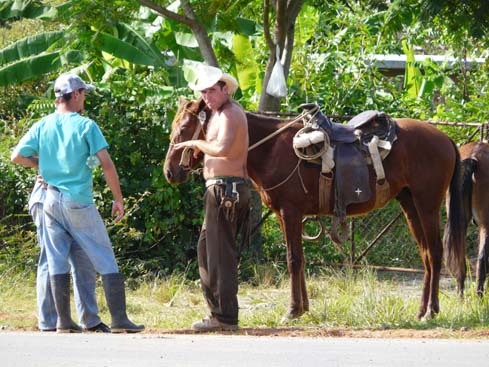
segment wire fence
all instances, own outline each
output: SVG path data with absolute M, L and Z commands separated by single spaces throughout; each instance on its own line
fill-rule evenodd
M 339 263 L 354 265 L 365 265 L 379 267 L 399 268 L 399 270 L 422 269 L 423 266 L 416 243 L 410 232 L 398 202 L 394 200 L 387 204 L 384 208 L 373 211 L 367 215 L 348 219 L 350 233 L 349 239 L 337 252 Z M 430 124 L 439 125 L 442 129 L 447 127 L 451 128 L 464 129 L 457 135 L 461 145 L 475 140 L 486 141 L 489 131 L 488 123 L 466 123 L 434 122 Z M 478 227 L 472 223 L 468 227 L 467 244 L 467 257 L 473 269 L 477 258 L 478 248 Z M 446 216 L 444 206 L 440 214 L 441 222 L 440 235 L 442 238 Z M 330 228 L 332 218 L 322 218 L 325 228 Z M 308 230 L 313 232 L 319 229 L 313 225 L 309 224 Z

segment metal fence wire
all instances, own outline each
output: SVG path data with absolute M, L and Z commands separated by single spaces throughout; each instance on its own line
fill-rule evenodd
M 419 270 L 423 267 L 418 248 L 416 243 L 410 232 L 398 202 L 394 199 L 383 208 L 374 211 L 366 215 L 348 219 L 350 232 L 348 241 L 335 249 L 328 237 L 328 246 L 333 247 L 335 262 L 340 264 L 363 265 L 391 268 Z M 447 127 L 457 127 L 458 132 L 457 140 L 463 141 L 459 144 L 464 144 L 472 140 L 486 141 L 488 129 L 488 123 L 463 123 L 429 122 L 436 125 L 441 125 L 442 130 Z M 477 258 L 478 248 L 478 227 L 472 223 L 468 227 L 467 244 L 467 258 L 473 269 Z M 317 233 L 319 226 L 312 221 L 304 226 L 307 233 Z M 440 235 L 442 239 L 446 216 L 444 204 L 440 213 L 441 224 Z M 326 230 L 331 227 L 331 218 L 323 217 L 321 220 Z M 312 246 L 305 241 L 305 252 L 312 252 Z M 313 262 L 319 259 L 312 254 Z

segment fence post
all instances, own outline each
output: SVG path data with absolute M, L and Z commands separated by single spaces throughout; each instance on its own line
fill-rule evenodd
M 350 224 L 350 233 L 351 237 L 350 250 L 350 265 L 352 265 L 354 264 L 355 256 L 355 229 L 354 222 L 355 222 L 354 218 L 352 218 Z

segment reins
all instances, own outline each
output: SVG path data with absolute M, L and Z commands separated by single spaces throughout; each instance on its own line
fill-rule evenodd
M 191 140 L 196 140 L 202 131 L 205 140 L 205 132 L 203 126 L 206 121 L 207 117 L 205 112 L 201 111 L 197 114 L 192 111 L 186 108 L 181 111 L 181 113 L 176 117 L 181 118 L 184 112 L 188 112 L 197 118 L 199 122 L 192 136 Z M 192 153 L 192 149 L 185 147 L 182 152 L 181 159 L 179 165 L 185 170 L 190 170 L 190 162 Z M 174 145 L 173 138 L 169 146 Z
M 310 120 L 316 115 L 319 110 L 318 106 L 311 115 L 311 111 L 304 111 L 295 118 L 285 125 L 271 134 L 260 140 L 251 146 L 249 147 L 248 151 L 250 151 L 264 143 L 279 134 L 283 131 L 287 129 L 295 123 L 300 121 L 304 121 L 306 115 L 310 115 Z M 300 173 L 300 169 L 299 169 L 301 161 L 304 158 L 299 157 L 297 164 L 288 176 L 284 180 L 277 184 L 271 187 L 267 188 L 263 188 L 264 191 L 271 191 L 281 186 L 287 182 L 293 175 L 297 171 L 299 172 L 299 176 L 303 190 L 307 194 L 308 192 L 303 181 L 302 177 Z
M 303 125 L 305 119 L 309 114 L 309 121 L 316 115 L 319 110 L 318 106 L 315 110 L 304 111 L 285 125 L 264 138 L 255 143 L 248 148 L 248 152 L 252 150 L 286 130 L 296 123 L 302 121 Z M 199 122 L 192 136 L 191 140 L 195 140 L 202 131 L 205 139 L 205 132 L 203 127 L 207 119 L 206 113 L 202 110 L 198 114 L 186 108 L 184 108 L 175 118 L 174 120 L 179 120 L 184 113 L 189 113 L 198 118 Z M 291 179 L 295 172 L 298 171 L 301 184 L 305 193 L 308 193 L 304 183 L 299 169 L 302 158 L 299 157 L 298 162 L 288 176 L 281 182 L 269 188 L 264 188 L 263 191 L 271 191 L 281 186 Z M 190 170 L 191 148 L 185 147 L 182 153 L 179 165 L 186 170 Z M 170 142 L 170 146 L 175 145 L 172 138 Z
M 250 151 L 279 134 L 283 131 L 287 129 L 291 126 L 297 122 L 302 121 L 308 113 L 308 112 L 304 111 L 303 112 L 284 126 L 279 129 L 275 131 L 271 134 L 260 140 L 251 146 L 249 147 L 248 151 Z M 315 114 L 311 117 L 312 118 Z

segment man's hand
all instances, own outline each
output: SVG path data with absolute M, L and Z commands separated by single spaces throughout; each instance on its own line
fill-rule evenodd
M 188 141 L 181 142 L 174 145 L 174 149 L 181 149 L 187 147 L 192 149 L 193 147 L 194 149 L 194 144 L 192 140 L 188 140 Z
M 37 175 L 37 182 L 41 184 L 42 184 L 43 188 L 46 189 L 47 189 L 48 184 L 44 181 L 42 176 L 41 175 Z
M 122 201 L 114 201 L 112 207 L 112 213 L 111 211 L 112 216 L 116 215 L 117 212 L 117 216 L 114 221 L 117 222 L 119 222 L 122 218 L 123 217 L 125 212 L 124 209 L 124 205 Z
M 189 140 L 184 142 L 178 143 L 174 145 L 174 149 L 181 149 L 186 147 L 192 150 L 194 159 L 197 159 L 201 151 L 200 150 L 197 146 L 196 141 L 194 140 Z

